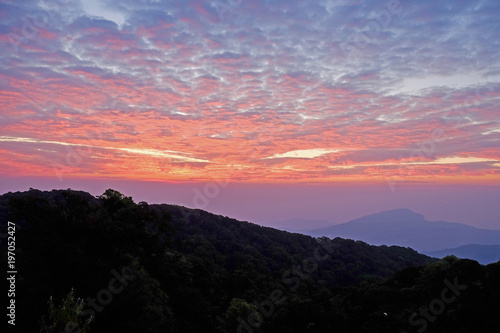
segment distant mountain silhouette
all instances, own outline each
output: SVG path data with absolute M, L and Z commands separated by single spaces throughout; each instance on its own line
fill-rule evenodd
M 500 230 L 487 230 L 461 224 L 441 221 L 432 222 L 425 220 L 424 216 L 407 209 L 396 209 L 382 212 L 362 217 L 349 222 L 319 229 L 295 230 L 298 232 L 316 237 L 325 236 L 332 238 L 337 237 L 359 240 L 375 245 L 398 245 L 412 248 L 422 252 L 427 252 L 455 248 L 460 246 L 473 244 L 484 245 L 500 245 Z
M 500 245 L 482 245 L 473 244 L 461 246 L 457 248 L 426 252 L 427 255 L 438 258 L 443 258 L 449 255 L 453 255 L 459 258 L 476 260 L 478 262 L 485 265 L 487 264 L 496 262 L 500 260 Z

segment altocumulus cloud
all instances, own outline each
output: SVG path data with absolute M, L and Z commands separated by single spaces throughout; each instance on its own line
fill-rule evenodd
M 456 177 L 467 175 L 473 179 L 499 180 L 500 135 L 498 114 L 500 87 L 500 44 L 495 42 L 500 28 L 498 1 L 392 1 L 382 2 L 321 0 L 317 1 L 240 1 L 222 15 L 214 1 L 30 1 L 4 1 L 0 6 L 0 131 L 2 138 L 0 163 L 7 172 L 22 175 L 52 173 L 51 162 L 63 163 L 67 152 L 59 149 L 41 149 L 40 144 L 95 147 L 85 162 L 72 170 L 82 176 L 95 174 L 169 180 L 176 173 L 175 166 L 168 172 L 158 172 L 158 159 L 185 163 L 194 173 L 186 178 L 207 179 L 224 175 L 235 165 L 245 166 L 232 173 L 240 181 L 284 179 L 334 181 L 340 178 L 384 180 L 384 171 L 405 163 L 413 163 L 411 178 L 422 179 L 434 175 Z M 443 133 L 428 161 L 407 161 L 408 153 L 430 138 L 436 128 Z M 343 42 L 356 46 L 360 52 L 347 55 L 340 46 Z M 95 132 L 103 134 L 90 143 L 86 134 Z M 141 163 L 133 166 L 130 156 L 141 158 Z M 399 9 L 387 15 L 392 2 Z M 271 178 L 266 170 L 271 164 L 274 171 Z

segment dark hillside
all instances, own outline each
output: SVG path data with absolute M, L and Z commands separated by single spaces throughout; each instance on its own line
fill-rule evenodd
M 144 202 L 137 204 L 130 198 L 110 189 L 96 199 L 88 193 L 69 190 L 55 190 L 48 192 L 31 190 L 23 193 L 8 193 L 0 196 L 0 218 L 1 232 L 6 232 L 7 220 L 16 223 L 16 263 L 18 272 L 16 282 L 16 328 L 23 332 L 78 332 L 254 332 L 376 332 L 386 328 L 406 328 L 408 320 L 405 316 L 425 301 L 430 302 L 442 286 L 442 278 L 464 273 L 463 281 L 473 281 L 470 294 L 453 304 L 456 315 L 465 309 L 484 309 L 481 319 L 496 308 L 485 308 L 498 293 L 498 265 L 481 266 L 472 261 L 438 261 L 406 248 L 368 245 L 364 242 L 341 239 L 316 238 L 267 228 L 198 210 L 169 205 L 149 205 Z M 0 265 L 7 267 L 6 243 L 2 238 Z M 457 326 L 464 317 L 445 315 L 443 320 Z M 379 317 L 382 310 L 392 312 L 389 318 Z M 8 289 L 5 278 L 2 287 Z M 486 301 L 478 308 L 478 301 Z

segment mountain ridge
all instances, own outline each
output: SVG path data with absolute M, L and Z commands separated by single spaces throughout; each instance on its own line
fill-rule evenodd
M 436 290 L 441 290 L 444 279 L 472 286 L 481 284 L 482 288 L 467 288 L 468 295 L 456 300 L 432 325 L 429 330 L 445 325 L 453 329 L 479 323 L 485 327 L 497 327 L 500 263 L 483 266 L 473 260 L 461 260 L 451 256 L 438 260 L 401 246 L 376 246 L 348 239 L 322 237 L 318 238 L 280 230 L 176 205 L 139 203 L 111 189 L 96 198 L 85 192 L 66 190 L 40 191 L 31 190 L 0 195 L 0 231 L 4 231 L 8 221 L 16 225 L 16 260 L 18 272 L 16 285 L 17 327 L 21 332 L 61 333 L 69 325 L 82 331 L 95 333 L 114 332 L 130 333 L 143 332 L 192 333 L 264 332 L 287 333 L 318 332 L 394 332 L 409 328 L 409 315 L 436 296 Z M 7 266 L 7 245 L 2 241 L 0 248 L 0 264 Z M 1 283 L 7 291 L 9 282 L 4 279 Z M 470 316 L 470 308 L 477 309 L 477 314 Z
M 19 331 L 36 331 L 40 314 L 47 313 L 47 300 L 52 299 L 67 299 L 75 289 L 75 296 L 88 298 L 107 285 L 111 270 L 126 266 L 136 278 L 106 309 L 104 315 L 96 314 L 97 332 L 119 331 L 124 333 L 143 331 L 140 323 L 147 322 L 153 326 L 149 332 L 221 332 L 219 325 L 227 331 L 235 331 L 238 315 L 248 318 L 253 302 L 264 300 L 275 290 L 285 290 L 290 293 L 288 303 L 283 307 L 292 312 L 301 302 L 316 299 L 319 305 L 321 292 L 332 296 L 330 288 L 346 288 L 366 281 L 384 281 L 403 269 L 434 263 L 438 260 L 419 253 L 412 249 L 401 247 L 374 246 L 362 242 L 337 238 L 319 238 L 283 231 L 199 210 L 166 204 L 135 203 L 132 198 L 110 189 L 97 198 L 85 192 L 68 190 L 42 191 L 31 189 L 25 192 L 7 193 L 0 196 L 0 232 L 5 231 L 8 221 L 17 224 L 16 245 L 19 251 L 15 259 L 19 262 L 19 288 L 16 292 L 16 303 L 22 304 L 19 319 Z M 266 325 L 276 328 L 280 320 L 277 316 Z M 292 332 L 294 327 L 281 323 L 285 331 Z M 120 324 L 113 321 L 113 313 L 121 318 Z M 303 322 L 300 331 L 305 331 L 308 322 Z M 88 317 L 74 320 L 83 324 Z M 0 263 L 8 257 L 1 253 Z
M 500 245 L 486 245 L 471 244 L 467 245 L 464 245 L 456 248 L 446 249 L 435 251 L 425 252 L 424 254 L 434 257 L 438 258 L 442 258 L 451 255 L 464 259 L 469 259 L 474 260 L 484 265 L 491 263 L 496 262 L 500 260 Z
M 298 232 L 316 237 L 324 236 L 329 237 L 338 237 L 359 240 L 376 245 L 394 245 L 410 247 L 422 252 L 435 251 L 473 244 L 484 245 L 500 245 L 500 230 L 481 229 L 476 227 L 454 222 L 438 221 L 429 221 L 421 214 L 403 208 L 384 211 L 360 217 L 344 223 L 329 226 L 324 228 L 296 230 Z

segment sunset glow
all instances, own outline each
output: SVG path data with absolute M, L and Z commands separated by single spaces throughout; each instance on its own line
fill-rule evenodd
M 500 48 L 497 42 L 499 3 L 494 1 L 476 2 L 399 1 L 375 2 L 339 1 L 234 1 L 222 8 L 214 1 L 173 1 L 166 3 L 151 1 L 66 1 L 4 1 L 0 6 L 0 175 L 5 176 L 32 176 L 123 179 L 185 182 L 221 179 L 236 182 L 343 182 L 400 180 L 442 183 L 500 184 Z M 359 31 L 365 31 L 369 39 L 359 43 Z

